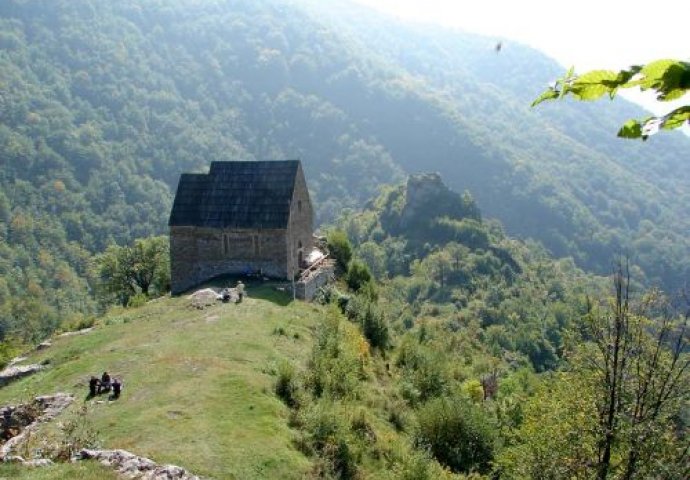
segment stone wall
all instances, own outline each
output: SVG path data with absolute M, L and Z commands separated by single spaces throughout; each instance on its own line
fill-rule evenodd
M 268 277 L 288 279 L 287 230 L 231 229 L 217 229 L 193 227 L 170 227 L 171 280 L 172 294 L 178 294 L 214 277 L 225 274 L 241 274 L 260 271 Z
M 292 272 L 295 276 L 299 271 L 299 265 L 298 261 L 301 251 L 303 258 L 306 257 L 313 247 L 313 223 L 314 215 L 305 179 L 300 165 L 296 177 L 295 186 L 291 203 L 290 219 L 288 229 L 288 248 L 290 252 L 290 256 L 288 259 L 288 272 Z
M 305 279 L 303 279 L 295 283 L 295 296 L 300 299 L 308 301 L 311 301 L 319 288 L 324 286 L 334 279 L 334 268 L 331 264 L 320 268 L 313 272 Z

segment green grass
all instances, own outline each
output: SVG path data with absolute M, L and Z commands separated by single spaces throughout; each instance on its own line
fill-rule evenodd
M 89 480 L 93 479 L 110 480 L 118 480 L 119 478 L 113 470 L 105 467 L 95 462 L 87 461 L 74 464 L 57 464 L 49 467 L 33 468 L 28 468 L 20 466 L 16 464 L 4 464 L 0 463 L 0 480 L 18 479 L 27 480 Z
M 299 302 L 291 302 L 285 296 L 266 287 L 248 290 L 250 297 L 241 304 L 218 304 L 203 310 L 193 309 L 186 297 L 156 300 L 139 309 L 114 311 L 102 318 L 94 331 L 87 335 L 55 339 L 52 348 L 31 355 L 30 361 L 51 360 L 51 366 L 47 370 L 0 389 L 0 405 L 20 401 L 33 395 L 64 391 L 75 393 L 78 398 L 74 410 L 86 398 L 88 377 L 107 371 L 125 382 L 122 396 L 118 401 L 99 403 L 89 400 L 89 418 L 106 448 L 123 448 L 161 463 L 178 464 L 198 475 L 227 479 L 280 478 L 303 478 L 311 463 L 291 445 L 294 434 L 286 425 L 287 409 L 273 394 L 274 372 L 277 364 L 285 358 L 299 365 L 305 361 L 311 346 L 311 328 L 323 313 L 319 307 Z M 73 478 L 104 478 L 101 474 L 92 476 L 88 468 Z M 26 476 L 12 478 L 58 478 L 27 471 Z M 274 334 L 279 327 L 286 331 L 285 335 Z

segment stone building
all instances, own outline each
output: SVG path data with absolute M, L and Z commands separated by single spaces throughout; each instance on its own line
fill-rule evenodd
M 278 279 L 292 279 L 298 275 L 305 258 L 313 247 L 313 210 L 300 160 L 283 161 L 229 162 L 212 162 L 208 174 L 181 174 L 169 222 L 170 232 L 171 285 L 172 294 L 178 294 L 214 277 L 225 274 L 257 274 Z

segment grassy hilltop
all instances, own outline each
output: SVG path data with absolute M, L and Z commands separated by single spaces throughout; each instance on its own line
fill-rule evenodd
M 57 338 L 49 349 L 31 354 L 29 362 L 51 361 L 49 369 L 0 389 L 0 406 L 20 401 L 35 395 L 62 391 L 74 393 L 78 399 L 69 410 L 77 412 L 86 396 L 89 375 L 106 371 L 125 380 L 121 400 L 99 404 L 88 401 L 88 418 L 98 432 L 104 448 L 123 448 L 161 463 L 177 464 L 198 475 L 216 478 L 301 478 L 310 467 L 310 462 L 291 445 L 292 434 L 286 423 L 287 409 L 274 394 L 272 373 L 279 362 L 286 359 L 297 364 L 304 362 L 311 345 L 311 328 L 322 313 L 321 307 L 290 301 L 285 295 L 263 287 L 249 292 L 252 296 L 239 305 L 219 304 L 200 310 L 193 308 L 187 297 L 160 299 L 137 309 L 117 310 L 103 317 L 92 333 L 79 336 Z M 66 465 L 32 470 L 0 465 L 0 477 L 35 479 L 64 478 L 116 478 L 98 465 Z

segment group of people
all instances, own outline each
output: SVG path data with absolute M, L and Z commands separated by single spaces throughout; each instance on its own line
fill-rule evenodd
M 237 294 L 237 298 L 236 303 L 241 303 L 243 299 L 245 291 L 245 285 L 239 280 L 235 288 Z M 221 290 L 222 301 L 225 303 L 229 303 L 232 297 L 231 292 L 231 288 L 229 287 Z
M 94 376 L 91 377 L 89 383 L 89 397 L 94 397 L 103 393 L 108 393 L 112 391 L 111 399 L 115 399 L 119 398 L 122 388 L 122 384 L 120 380 L 116 378 L 112 379 L 108 373 L 104 372 L 102 375 L 100 380 Z

